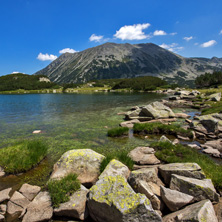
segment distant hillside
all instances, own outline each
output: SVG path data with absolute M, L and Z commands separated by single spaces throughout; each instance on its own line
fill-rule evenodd
M 21 89 L 28 90 L 47 89 L 52 88 L 57 86 L 57 84 L 56 83 L 52 83 L 48 78 L 48 77 L 41 75 L 30 75 L 19 73 L 17 74 L 11 74 L 3 76 L 0 77 L 0 91 L 9 91 Z
M 125 44 L 105 43 L 105 44 L 76 53 L 72 54 L 68 53 L 63 54 L 45 68 L 35 74 L 43 74 L 49 77 L 50 80 L 59 83 L 69 83 L 86 82 L 95 79 L 105 79 L 126 78 L 130 78 L 140 76 L 155 76 L 160 77 L 172 83 L 182 83 L 192 81 L 198 76 L 207 72 L 219 71 L 222 70 L 222 58 L 213 57 L 212 59 L 202 58 L 185 58 L 162 48 L 152 43 L 131 45 L 127 43 Z

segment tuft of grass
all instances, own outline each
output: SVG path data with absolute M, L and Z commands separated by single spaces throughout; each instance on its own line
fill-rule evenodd
M 117 128 L 113 128 L 109 130 L 108 131 L 107 135 L 110 137 L 117 137 L 124 136 L 128 135 L 129 128 L 125 127 L 115 127 Z
M 199 164 L 202 169 L 208 178 L 212 179 L 212 181 L 217 190 L 218 190 L 222 191 L 222 165 L 217 164 L 211 159 L 207 156 L 201 153 L 196 150 L 189 147 L 178 144 L 179 145 L 174 145 L 168 142 L 155 142 L 157 143 L 152 143 L 151 146 L 152 147 L 156 148 L 157 150 L 155 154 L 157 158 L 167 163 L 184 162 L 191 162 Z
M 155 123 L 146 123 L 142 124 L 138 123 L 135 123 L 133 129 L 135 134 L 145 133 L 146 134 L 158 134 L 175 135 L 173 136 L 179 135 L 191 138 L 193 137 L 191 130 L 187 130 L 182 128 L 181 126 L 177 124 L 174 124 L 168 125 L 157 122 L 153 122 Z
M 44 142 L 40 140 L 25 140 L 8 147 L 0 149 L 0 164 L 4 169 L 6 173 L 13 173 L 13 174 L 27 171 L 31 169 L 44 159 L 47 153 L 48 145 Z
M 60 204 L 66 202 L 70 200 L 70 196 L 76 191 L 80 189 L 80 185 L 81 185 L 78 179 L 76 178 L 79 177 L 75 174 L 69 174 L 60 180 L 50 180 L 48 183 L 48 190 L 50 194 L 53 206 L 54 207 L 59 207 Z
M 114 151 L 110 153 L 106 155 L 106 156 L 103 160 L 100 165 L 100 172 L 102 173 L 111 160 L 114 159 L 118 160 L 124 164 L 131 170 L 133 169 L 134 161 L 128 156 L 128 152 L 126 151 Z
M 211 105 L 211 107 L 206 108 L 202 110 L 201 114 L 204 115 L 216 113 L 221 113 L 222 111 L 222 101 L 218 101 L 220 102 L 213 102 L 207 103 Z

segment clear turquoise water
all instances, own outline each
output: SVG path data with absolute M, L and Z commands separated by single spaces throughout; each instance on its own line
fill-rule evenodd
M 139 138 L 132 137 L 128 138 L 114 139 L 107 137 L 107 128 L 117 127 L 119 123 L 123 121 L 123 116 L 117 115 L 117 113 L 127 111 L 131 106 L 149 104 L 150 102 L 162 99 L 163 95 L 148 93 L 94 93 L 90 94 L 35 94 L 13 95 L 0 95 L 0 149 L 18 140 L 29 138 L 42 138 L 48 142 L 49 148 L 47 158 L 36 168 L 26 173 L 16 176 L 10 176 L 0 180 L 0 189 L 3 188 L 25 182 L 42 185 L 46 182 L 52 170 L 53 165 L 64 152 L 71 149 L 90 148 L 100 153 L 105 154 L 114 149 L 125 149 L 130 150 L 139 145 L 145 145 L 149 141 Z M 43 133 L 36 135 L 32 134 L 33 130 L 42 130 Z

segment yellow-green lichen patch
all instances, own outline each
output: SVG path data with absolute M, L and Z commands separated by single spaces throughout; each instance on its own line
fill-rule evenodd
M 150 205 L 149 201 L 145 196 L 145 195 L 140 194 L 136 194 L 129 185 L 124 177 L 120 176 L 106 176 L 90 189 L 92 199 L 93 199 L 98 202 L 107 204 L 110 206 L 114 206 L 120 211 L 124 214 L 130 213 L 131 212 L 140 205 L 144 204 L 146 206 Z

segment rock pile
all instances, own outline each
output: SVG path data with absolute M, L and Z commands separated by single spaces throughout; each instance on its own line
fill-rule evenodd
M 154 149 L 147 147 L 138 147 L 131 151 L 129 155 L 136 163 L 135 170 L 131 171 L 123 164 L 117 160 L 112 160 L 101 174 L 98 173 L 96 179 L 92 179 L 89 191 L 82 184 L 80 189 L 71 195 L 69 201 L 61 204 L 58 208 L 53 209 L 50 197 L 48 191 L 41 191 L 40 187 L 24 184 L 18 191 L 14 191 L 10 188 L 0 192 L 0 221 L 4 221 L 7 213 L 7 220 L 12 221 L 19 217 L 24 222 L 33 222 L 50 221 L 55 216 L 68 218 L 72 220 L 84 220 L 89 216 L 94 220 L 100 222 L 126 222 L 130 221 L 145 222 L 151 221 L 155 222 L 162 221 L 166 222 L 177 221 L 204 221 L 217 222 L 218 220 L 214 211 L 213 204 L 219 202 L 219 196 L 210 180 L 206 178 L 199 165 L 192 163 L 187 163 L 161 164 L 157 158 L 153 162 Z M 97 153 L 88 149 L 83 150 L 72 150 L 64 154 L 56 164 L 52 173 L 51 180 L 56 175 L 64 176 L 66 171 L 62 167 L 66 166 L 66 170 L 76 173 L 80 176 L 82 172 L 79 168 L 83 168 L 85 175 L 92 173 L 92 169 L 88 167 L 89 162 L 99 166 L 104 157 Z M 81 183 L 85 183 L 84 179 Z

